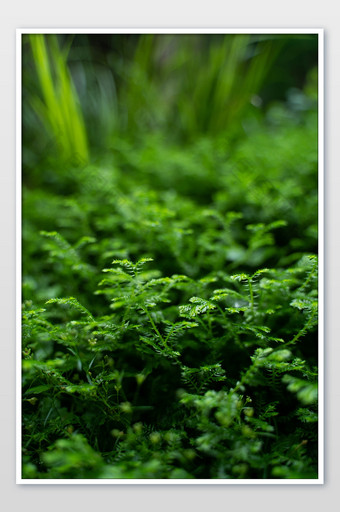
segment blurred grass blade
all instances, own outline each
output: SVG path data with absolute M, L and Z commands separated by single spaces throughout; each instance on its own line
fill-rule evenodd
M 75 163 L 84 163 L 88 161 L 89 157 L 86 129 L 77 94 L 67 66 L 67 54 L 60 50 L 56 36 L 52 35 L 46 36 L 39 34 L 30 34 L 30 41 L 35 65 L 41 90 L 42 98 L 32 97 L 32 105 L 48 133 L 56 142 L 63 160 Z

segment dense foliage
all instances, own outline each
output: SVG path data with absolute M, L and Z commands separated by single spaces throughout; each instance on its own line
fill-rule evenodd
M 317 36 L 89 36 L 23 36 L 23 273 L 22 368 L 23 478 L 32 479 L 127 479 L 315 479 L 318 475 L 317 210 Z

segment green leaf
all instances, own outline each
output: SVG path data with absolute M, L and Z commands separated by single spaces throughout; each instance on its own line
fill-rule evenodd
M 298 398 L 303 404 L 307 405 L 312 404 L 316 402 L 318 397 L 318 386 L 316 382 L 309 382 L 302 379 L 297 378 L 287 374 L 283 377 L 283 381 L 287 386 L 288 390 L 296 394 Z

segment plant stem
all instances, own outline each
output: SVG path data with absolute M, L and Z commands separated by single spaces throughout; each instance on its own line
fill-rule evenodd
M 251 278 L 248 278 L 249 291 L 250 295 L 250 301 L 251 309 L 253 312 L 254 306 L 254 301 L 253 290 L 251 280 Z
M 152 318 L 152 317 L 148 310 L 144 307 L 142 307 L 143 310 L 146 314 L 154 330 L 162 342 L 163 346 L 167 346 L 166 339 L 165 341 L 158 329 Z

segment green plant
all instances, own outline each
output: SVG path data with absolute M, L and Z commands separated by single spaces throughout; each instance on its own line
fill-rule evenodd
M 309 45 L 310 40 L 243 37 L 149 37 L 106 39 L 107 53 L 97 50 L 103 42 L 95 37 L 93 45 L 76 38 L 78 46 L 61 51 L 71 40 L 36 36 L 25 41 L 24 64 L 23 213 L 22 408 L 23 442 L 23 479 L 316 479 L 318 475 L 318 321 L 316 75 L 310 70 L 304 87 L 259 110 L 248 105 L 249 95 L 259 92 L 286 43 Z M 112 65 L 116 95 L 93 96 L 94 104 L 87 105 L 81 83 L 87 83 L 88 70 L 100 66 L 93 54 Z M 63 110 L 78 104 L 72 83 L 76 83 L 84 112 L 77 111 L 59 143 L 62 151 L 39 160 L 36 139 L 47 137 L 34 113 L 38 114 L 50 136 L 58 134 Z M 37 89 L 27 72 L 34 60 L 46 106 L 37 108 Z M 115 119 L 98 121 L 98 133 L 94 133 L 90 120 L 94 111 L 100 112 L 104 103 Z M 74 147 L 90 163 L 80 167 L 68 159 Z M 184 105 L 195 69 L 198 77 L 193 92 L 193 108 Z M 75 67 L 76 54 L 84 51 L 90 63 Z M 189 60 L 198 47 L 207 61 L 203 74 L 201 58 Z M 174 120 L 175 97 L 181 106 L 179 120 Z M 52 78 L 56 72 L 63 84 L 59 90 Z M 48 55 L 52 55 L 56 66 L 53 71 Z M 92 147 L 88 151 L 85 132 Z
M 218 278 L 195 281 L 186 276 L 158 277 L 159 272 L 143 270 L 150 258 L 143 258 L 135 264 L 127 260 L 114 260 L 115 267 L 103 270 L 107 276 L 100 282 L 100 290 L 110 301 L 112 312 L 96 318 L 74 298 L 48 300 L 45 309 L 36 309 L 26 302 L 24 312 L 24 416 L 26 427 L 24 453 L 36 453 L 30 464 L 41 464 L 41 478 L 84 478 L 82 471 L 63 462 L 62 442 L 57 442 L 58 450 L 49 456 L 48 445 L 72 431 L 84 435 L 95 449 L 108 457 L 118 478 L 165 478 L 169 469 L 181 478 L 259 478 L 280 476 L 282 467 L 289 468 L 299 463 L 300 478 L 314 478 L 316 469 L 312 459 L 317 447 L 315 424 L 317 389 L 316 370 L 312 365 L 313 358 L 303 347 L 316 329 L 317 307 L 314 283 L 316 279 L 316 259 L 309 257 L 301 260 L 297 266 L 286 270 L 264 269 L 253 274 L 220 275 L 218 279 L 228 284 L 224 288 L 210 289 Z M 201 462 L 195 470 L 188 459 L 158 452 L 169 430 L 175 429 L 182 440 L 181 450 Z M 171 295 L 189 296 L 193 289 L 201 291 L 201 296 L 192 296 L 186 305 L 174 306 Z M 300 418 L 301 428 L 287 424 L 287 418 Z M 152 444 L 140 450 L 140 443 L 146 443 L 144 428 Z M 76 460 L 82 457 L 75 445 L 71 450 Z M 139 464 L 147 463 L 142 473 L 137 472 L 136 460 Z M 288 447 L 281 452 L 277 445 L 285 440 Z M 292 445 L 301 445 L 291 457 L 289 450 Z M 56 464 L 59 470 L 46 473 L 51 464 Z M 158 433 L 152 436 L 152 425 L 158 425 Z M 152 460 L 154 469 L 149 473 L 148 465 Z M 285 386 L 293 395 L 285 397 Z M 129 460 L 136 461 L 131 468 Z

